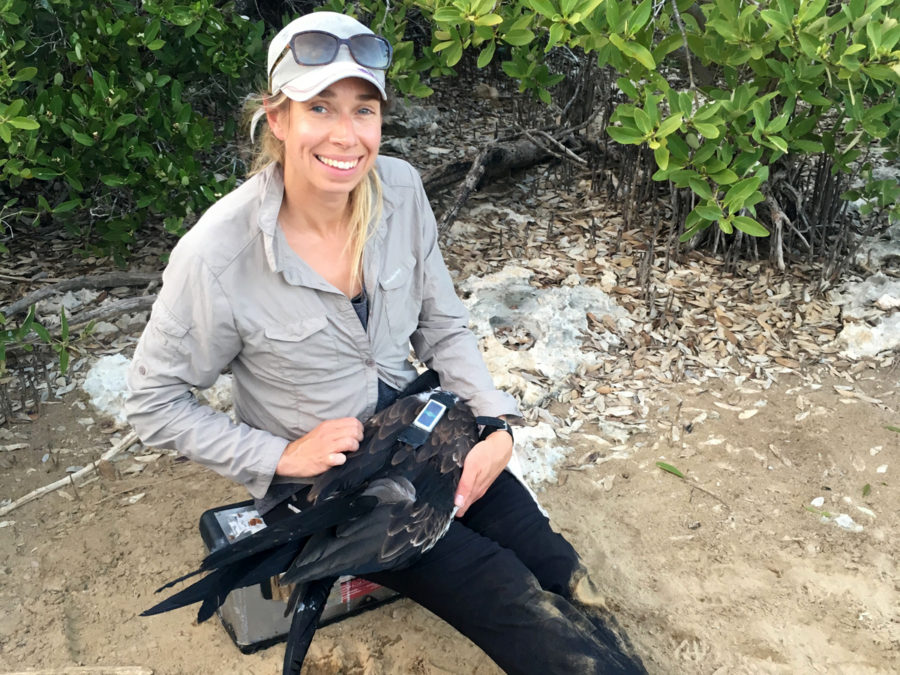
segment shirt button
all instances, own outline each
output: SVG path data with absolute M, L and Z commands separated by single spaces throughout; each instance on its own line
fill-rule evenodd
M 372 368 L 376 365 L 374 360 L 370 358 L 367 358 L 365 362 L 366 367 Z

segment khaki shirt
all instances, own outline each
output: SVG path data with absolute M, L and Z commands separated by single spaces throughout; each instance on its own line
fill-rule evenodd
M 443 387 L 461 396 L 480 415 L 520 415 L 513 397 L 495 389 L 468 325 L 468 313 L 456 294 L 438 247 L 436 225 L 418 173 L 403 160 L 380 157 L 375 165 L 383 182 L 384 206 L 381 220 L 366 245 L 363 262 L 364 281 L 370 304 L 368 328 L 364 330 L 348 298 L 316 273 L 289 247 L 277 222 L 284 191 L 281 169 L 273 164 L 213 205 L 175 247 L 163 276 L 163 285 L 135 354 L 128 378 L 127 417 L 145 444 L 173 449 L 246 486 L 256 499 L 265 495 L 287 443 L 307 433 L 324 420 L 352 416 L 364 421 L 375 412 L 379 379 L 400 390 L 417 375 L 408 360 L 410 341 L 419 359 L 439 373 Z M 231 367 L 236 422 L 196 400 L 190 389 L 210 387 L 224 368 Z

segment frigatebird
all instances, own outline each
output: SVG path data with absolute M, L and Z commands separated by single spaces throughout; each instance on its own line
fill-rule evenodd
M 287 608 L 293 615 L 283 673 L 298 673 L 333 581 L 342 574 L 358 576 L 404 567 L 435 545 L 448 529 L 455 515 L 454 498 L 468 451 L 479 441 L 478 424 L 489 424 L 493 418 L 476 418 L 468 406 L 449 391 L 433 390 L 402 398 L 364 422 L 364 439 L 356 452 L 348 453 L 346 462 L 321 474 L 313 482 L 298 512 L 206 556 L 198 570 L 164 585 L 160 591 L 199 573 L 210 572 L 202 579 L 141 614 L 148 616 L 202 601 L 197 621 L 209 619 L 233 589 L 254 585 L 281 573 L 280 584 L 296 584 Z

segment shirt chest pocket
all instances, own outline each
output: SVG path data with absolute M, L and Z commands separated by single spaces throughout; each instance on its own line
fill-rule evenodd
M 329 327 L 328 318 L 323 314 L 306 317 L 300 321 L 268 326 L 250 336 L 244 354 L 247 358 L 247 365 L 260 377 L 295 384 L 318 382 L 333 378 L 337 364 L 337 350 L 334 336 Z
M 383 277 L 379 279 L 379 285 L 384 298 L 385 315 L 390 335 L 396 343 L 405 345 L 408 341 L 411 334 L 416 330 L 421 306 L 421 290 L 415 282 L 416 277 L 414 273 L 415 259 L 410 255 L 397 265 L 385 271 Z

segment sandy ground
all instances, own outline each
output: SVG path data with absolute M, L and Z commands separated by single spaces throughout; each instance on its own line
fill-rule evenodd
M 900 425 L 899 371 L 862 367 L 852 382 L 815 371 L 781 375 L 768 391 L 718 380 L 702 385 L 686 383 L 655 389 L 648 431 L 629 439 L 626 451 L 609 457 L 587 437 L 597 431 L 586 427 L 572 437 L 573 450 L 556 483 L 538 492 L 555 525 L 582 553 L 652 673 L 833 673 L 856 675 L 900 672 L 900 572 L 898 568 L 900 434 L 885 427 Z M 196 626 L 190 608 L 145 620 L 136 615 L 154 602 L 153 589 L 197 564 L 203 552 L 196 524 L 204 509 L 244 498 L 241 489 L 201 468 L 163 456 L 144 464 L 140 474 L 124 473 L 135 461 L 128 457 L 87 485 L 50 494 L 7 515 L 0 530 L 0 672 L 85 666 L 141 666 L 156 674 L 280 673 L 281 645 L 248 656 L 237 651 L 216 619 Z M 498 673 L 485 654 L 432 615 L 405 599 L 322 629 L 313 642 L 306 673 Z M 12 425 L 0 445 L 27 442 L 31 448 L 0 453 L 5 466 L 0 482 L 1 496 L 18 496 L 63 474 L 67 465 L 85 464 L 110 446 L 98 423 L 86 430 L 77 420 L 87 415 L 72 397 L 47 409 L 34 423 Z M 850 531 L 833 522 L 841 513 L 851 517 L 862 531 Z M 674 465 L 688 477 L 685 481 L 657 467 L 658 460 Z M 819 496 L 831 521 L 805 508 Z M 40 462 L 48 448 L 60 462 Z

